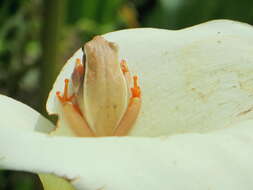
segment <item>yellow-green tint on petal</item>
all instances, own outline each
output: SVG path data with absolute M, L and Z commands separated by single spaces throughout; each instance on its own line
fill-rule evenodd
M 56 176 L 52 174 L 40 174 L 39 176 L 41 181 L 43 185 L 44 190 L 75 190 L 75 189 L 67 180 Z
M 52 174 L 39 174 L 39 177 L 43 186 L 44 190 L 74 190 L 75 188 L 65 179 Z M 50 131 L 50 136 L 59 136 L 74 137 L 75 135 L 73 131 L 71 129 L 67 124 L 67 123 L 62 116 L 61 114 L 59 117 L 60 118 L 57 122 L 55 130 L 54 129 L 51 133 Z
M 44 190 L 74 190 L 75 188 L 65 179 L 52 174 L 39 174 L 39 177 L 43 186 Z M 50 136 L 59 136 L 74 137 L 75 135 L 71 129 L 67 124 L 67 123 L 62 117 L 62 115 L 59 116 L 60 119 L 58 120 L 56 128 L 50 134 Z

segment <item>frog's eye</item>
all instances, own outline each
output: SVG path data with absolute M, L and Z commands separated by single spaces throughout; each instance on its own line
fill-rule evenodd
M 83 53 L 82 62 L 84 66 L 86 60 L 86 56 L 84 46 L 82 46 L 82 48 L 81 48 Z
M 111 48 L 117 52 L 118 50 L 118 45 L 117 44 L 112 42 L 108 42 L 108 44 Z

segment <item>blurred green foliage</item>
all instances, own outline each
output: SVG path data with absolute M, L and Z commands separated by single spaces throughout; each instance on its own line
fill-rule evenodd
M 170 29 L 178 29 L 190 26 L 214 19 L 229 19 L 236 20 L 253 24 L 253 0 L 188 0 L 73 0 L 2 0 L 0 3 L 0 93 L 5 94 L 19 100 L 44 113 L 44 103 L 48 92 L 59 70 L 70 55 L 84 43 L 95 35 L 126 28 L 143 27 L 154 27 Z M 0 190 L 38 190 L 42 188 L 37 176 L 21 172 L 0 171 Z

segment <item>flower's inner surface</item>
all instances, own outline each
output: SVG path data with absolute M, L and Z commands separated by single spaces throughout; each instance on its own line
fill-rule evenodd
M 70 79 L 65 79 L 64 93 L 57 92 L 56 94 L 62 105 L 62 109 L 64 118 L 67 122 L 73 132 L 78 136 L 120 136 L 127 135 L 137 119 L 140 110 L 141 102 L 141 91 L 138 85 L 138 76 L 131 77 L 130 73 L 125 60 L 118 62 L 118 48 L 116 44 L 107 41 L 100 36 L 96 36 L 93 40 L 85 44 L 83 49 L 84 53 L 83 62 L 79 59 L 76 60 L 74 70 Z M 73 90 L 73 94 L 69 95 L 69 82 L 72 81 Z M 133 87 L 131 84 L 133 79 Z

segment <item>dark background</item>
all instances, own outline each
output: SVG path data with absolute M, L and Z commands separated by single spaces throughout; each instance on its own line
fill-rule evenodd
M 179 29 L 194 25 L 214 19 L 230 19 L 253 24 L 253 0 L 139 0 L 29 0 L 0 0 L 0 93 L 14 98 L 32 107 L 45 115 L 45 101 L 48 93 L 59 70 L 70 56 L 84 43 L 94 35 L 101 34 L 119 29 L 141 27 L 153 27 L 169 29 Z M 42 189 L 41 185 L 36 175 L 20 172 L 0 171 L 0 190 L 38 190 Z

